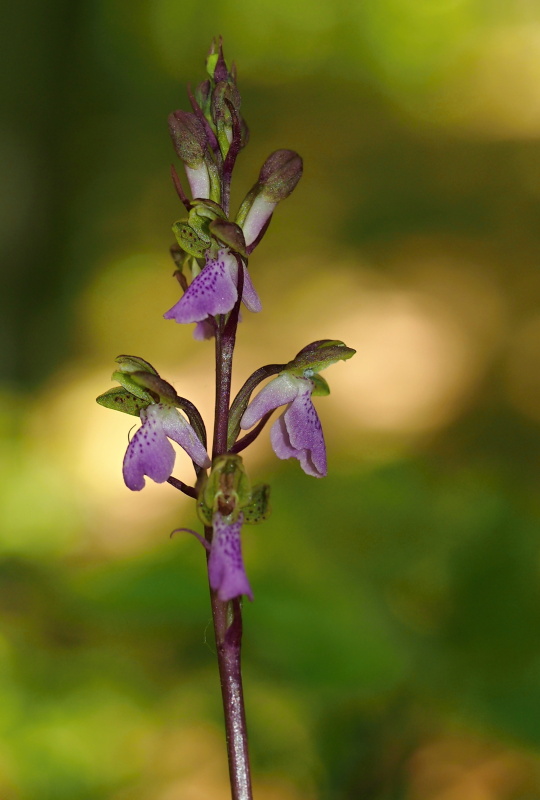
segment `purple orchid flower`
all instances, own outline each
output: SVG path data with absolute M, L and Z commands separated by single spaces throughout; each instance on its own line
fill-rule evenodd
M 241 531 L 243 520 L 243 513 L 239 514 L 236 521 L 228 522 L 226 517 L 219 512 L 215 512 L 212 519 L 213 527 L 213 537 L 208 564 L 209 579 L 211 588 L 218 593 L 219 599 L 225 602 L 241 595 L 246 595 L 253 601 L 253 594 L 244 567 L 241 548 Z
M 163 315 L 167 319 L 173 319 L 179 323 L 201 322 L 211 316 L 228 313 L 234 306 L 238 298 L 238 273 L 239 267 L 237 259 L 228 248 L 221 248 L 215 257 L 211 255 L 209 250 L 206 254 L 206 265 L 196 277 L 180 300 L 169 310 Z M 242 299 L 249 311 L 258 312 L 262 307 L 259 297 L 253 286 L 246 266 L 242 260 L 243 278 L 243 286 Z
M 286 410 L 274 423 L 271 430 L 271 441 L 274 452 L 281 460 L 293 457 L 298 459 L 304 472 L 315 477 L 324 477 L 327 473 L 326 450 L 321 424 L 310 396 L 316 386 L 308 377 L 297 377 L 287 372 L 283 372 L 265 386 L 251 402 L 242 417 L 240 424 L 241 429 L 248 429 L 252 427 L 268 413 L 283 405 L 287 406 Z
M 164 482 L 171 476 L 174 466 L 176 453 L 168 439 L 171 439 L 180 445 L 197 465 L 205 469 L 212 465 L 207 453 L 192 427 L 173 406 L 157 402 L 140 411 L 141 427 L 136 431 L 129 444 L 123 461 L 123 474 L 125 483 L 130 490 L 139 491 L 145 486 L 145 475 L 158 483 Z
M 253 601 L 253 593 L 246 574 L 241 551 L 241 530 L 244 518 L 241 512 L 235 521 L 230 521 L 218 511 L 213 514 L 212 521 L 213 533 L 212 544 L 196 531 L 188 528 L 178 528 L 172 533 L 182 531 L 190 533 L 196 537 L 209 553 L 208 566 L 209 580 L 212 590 L 216 591 L 220 600 L 226 602 L 242 595 L 246 595 L 249 599 Z

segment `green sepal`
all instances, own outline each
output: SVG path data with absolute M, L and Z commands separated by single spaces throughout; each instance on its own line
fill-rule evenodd
M 128 355 L 120 355 L 115 358 L 115 363 L 119 364 L 122 371 L 126 373 L 140 371 L 142 370 L 158 376 L 157 372 L 150 363 L 139 357 Z
M 210 527 L 212 526 L 213 512 L 212 508 L 208 507 L 205 503 L 204 497 L 201 495 L 197 502 L 197 514 L 201 522 L 206 526 Z
M 208 238 L 201 238 L 198 233 L 186 221 L 178 221 L 173 224 L 172 229 L 179 246 L 187 253 L 197 258 L 203 258 L 209 247 L 210 242 Z
M 140 411 L 147 408 L 152 403 L 135 396 L 125 388 L 115 387 L 105 392 L 96 398 L 96 402 L 104 407 L 116 410 L 138 417 L 140 416 Z
M 260 186 L 257 182 L 248 193 L 242 202 L 236 216 L 235 221 L 240 227 L 243 225 L 252 206 L 260 191 Z
M 250 502 L 241 509 L 244 516 L 244 523 L 249 524 L 257 524 L 263 522 L 269 517 L 271 510 L 269 501 L 270 493 L 270 486 L 266 484 L 259 484 L 252 489 Z
M 356 352 L 355 350 L 346 346 L 342 341 L 336 340 L 318 340 L 306 346 L 286 366 L 284 370 L 298 377 L 311 377 L 315 374 L 340 360 L 346 360 L 352 357 Z
M 116 381 L 129 392 L 147 403 L 148 405 L 155 402 L 156 398 L 142 386 L 133 377 L 134 373 L 115 371 L 112 375 L 112 379 Z
M 330 394 L 330 388 L 326 380 L 322 376 L 318 375 L 314 375 L 309 379 L 314 383 L 314 388 L 312 392 L 312 396 L 326 396 Z
M 176 404 L 177 398 L 176 390 L 167 382 L 158 375 L 140 371 L 132 373 L 130 377 L 136 386 L 148 391 L 159 397 L 160 401 L 172 404 Z
M 232 250 L 247 259 L 245 238 L 242 229 L 236 224 L 227 220 L 216 219 L 209 223 L 209 229 L 212 236 L 227 246 Z
M 205 249 L 208 249 L 212 244 L 212 238 L 209 229 L 210 222 L 223 213 L 219 205 L 211 200 L 209 204 L 206 200 L 196 202 L 189 213 L 188 221 L 190 227 L 194 230 L 200 241 L 205 242 Z
M 189 221 L 193 226 L 192 217 L 195 214 L 200 217 L 207 218 L 210 220 L 218 218 L 226 219 L 226 215 L 220 205 L 216 202 L 207 198 L 197 198 L 191 201 L 191 210 L 189 216 Z

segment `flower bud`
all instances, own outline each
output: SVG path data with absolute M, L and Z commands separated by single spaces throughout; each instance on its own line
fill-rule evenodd
M 183 161 L 191 192 L 194 197 L 208 197 L 210 193 L 210 178 L 206 158 L 208 139 L 204 126 L 194 113 L 178 110 L 169 115 L 169 129 L 176 154 Z
M 240 94 L 235 84 L 228 82 L 222 81 L 216 84 L 212 95 L 211 112 L 211 116 L 216 128 L 217 136 L 222 154 L 225 157 L 233 140 L 234 125 L 233 114 L 235 114 L 237 119 L 240 124 L 240 147 L 244 146 L 246 142 L 243 138 L 240 112 L 241 100 Z
M 210 80 L 206 79 L 197 86 L 194 92 L 194 97 L 201 110 L 205 113 L 209 107 L 210 100 L 211 94 L 211 84 Z
M 262 194 L 267 201 L 276 203 L 288 197 L 292 192 L 301 178 L 303 170 L 303 164 L 302 159 L 295 151 L 283 149 L 272 153 L 264 163 L 259 175 L 259 184 L 262 188 Z
M 219 37 L 218 42 L 214 39 L 212 41 L 206 63 L 207 71 L 209 75 L 216 83 L 220 81 L 226 81 L 235 77 L 233 73 L 229 73 L 223 54 L 222 38 Z
M 294 151 L 284 149 L 276 151 L 269 156 L 261 169 L 258 182 L 244 200 L 237 216 L 237 223 L 241 225 L 244 232 L 247 247 L 251 249 L 257 244 L 267 228 L 274 210 L 278 202 L 288 197 L 296 186 L 302 175 L 303 166 L 301 157 Z
M 173 142 L 174 148 L 179 158 L 186 164 L 192 168 L 198 168 L 203 161 L 207 145 L 207 136 L 203 125 L 194 113 L 181 110 L 177 110 L 169 115 L 168 121 L 170 134 Z

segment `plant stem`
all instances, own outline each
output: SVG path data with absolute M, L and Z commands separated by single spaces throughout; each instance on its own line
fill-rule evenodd
M 241 670 L 242 614 L 239 598 L 226 602 L 219 600 L 217 593 L 211 590 L 211 603 L 223 705 L 232 800 L 252 800 L 249 755 Z M 226 324 L 222 318 L 216 326 L 216 392 L 213 449 L 213 458 L 227 452 L 227 439 L 233 354 L 243 281 L 239 281 L 239 299 Z M 211 527 L 205 527 L 206 540 L 211 541 L 213 532 Z
M 224 713 L 231 793 L 232 800 L 252 800 L 252 794 L 248 743 L 241 669 L 242 620 L 240 603 L 238 599 L 225 603 L 219 600 L 216 593 L 211 592 L 211 602 Z

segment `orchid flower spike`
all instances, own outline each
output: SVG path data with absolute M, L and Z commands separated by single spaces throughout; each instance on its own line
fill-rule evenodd
M 203 269 L 194 279 L 185 293 L 175 305 L 164 314 L 165 319 L 173 319 L 179 323 L 201 322 L 211 316 L 227 313 L 232 310 L 238 298 L 239 259 L 243 273 L 243 283 L 242 300 L 249 311 L 258 312 L 262 307 L 259 297 L 254 287 L 243 259 L 234 255 L 228 248 L 223 247 L 214 256 L 209 249 L 205 255 L 206 263 Z
M 327 473 L 326 449 L 321 423 L 311 399 L 312 394 L 325 395 L 330 391 L 327 382 L 316 373 L 338 360 L 351 358 L 355 351 L 336 340 L 321 340 L 311 344 L 301 350 L 279 375 L 267 384 L 248 405 L 240 421 L 240 428 L 245 429 L 251 428 L 270 412 L 282 406 L 286 406 L 285 411 L 274 423 L 271 429 L 271 441 L 274 452 L 280 459 L 297 458 L 306 474 L 316 477 L 324 477 Z

